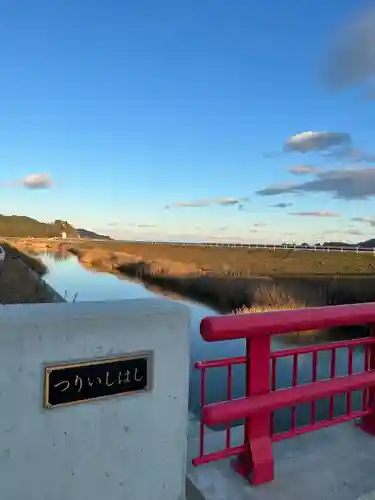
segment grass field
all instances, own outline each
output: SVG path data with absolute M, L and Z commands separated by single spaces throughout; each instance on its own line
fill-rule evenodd
M 224 313 L 240 311 L 265 311 L 271 309 L 284 309 L 375 301 L 375 258 L 368 254 L 301 252 L 289 250 L 275 252 L 263 249 L 188 247 L 174 245 L 107 242 L 81 242 L 70 249 L 78 256 L 84 266 L 103 271 L 115 271 L 142 281 L 143 283 L 180 294 L 211 306 Z
M 54 302 L 56 297 L 40 278 L 47 272 L 47 269 L 40 260 L 22 252 L 13 246 L 1 240 L 1 244 L 6 252 L 6 257 L 0 266 L 0 304 Z
M 279 250 L 215 247 L 192 247 L 180 245 L 136 243 L 121 243 L 113 241 L 107 242 L 87 242 L 78 244 L 79 248 L 86 249 L 103 249 L 114 252 L 122 252 L 135 255 L 145 261 L 169 261 L 182 264 L 181 268 L 182 272 L 185 265 L 193 266 L 201 273 L 207 272 L 222 276 L 253 277 L 266 276 L 270 277 L 293 276 L 305 277 L 310 276 L 375 276 L 375 256 L 367 253 L 358 254 L 354 253 L 297 251 L 291 249 Z

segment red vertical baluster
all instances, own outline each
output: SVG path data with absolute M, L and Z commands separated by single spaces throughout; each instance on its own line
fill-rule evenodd
M 312 361 L 312 382 L 316 382 L 317 380 L 317 358 L 318 354 L 317 352 L 313 352 Z M 311 404 L 310 417 L 311 425 L 314 425 L 316 421 L 316 402 L 314 399 Z
M 367 408 L 371 408 L 373 409 L 372 413 L 363 417 L 361 425 L 362 429 L 371 434 L 375 436 L 375 414 L 374 410 L 375 404 L 375 388 L 372 387 L 368 389 L 368 395 Z M 371 371 L 375 370 L 375 343 L 371 343 L 368 350 L 369 352 L 368 369 Z M 374 325 L 371 325 L 371 336 L 375 341 L 375 329 Z
M 271 391 L 275 391 L 276 389 L 276 368 L 277 358 L 272 358 L 271 375 Z M 274 423 L 275 417 L 274 412 L 272 412 L 270 418 L 270 432 L 272 436 L 274 433 Z
M 348 352 L 348 375 L 352 375 L 353 371 L 353 347 L 349 345 Z M 351 392 L 348 392 L 346 396 L 346 413 L 349 415 L 351 412 Z
M 232 399 L 232 364 L 228 364 L 228 378 L 227 395 L 227 399 L 230 400 Z M 231 426 L 230 422 L 226 427 L 226 447 L 230 449 L 231 441 Z
M 293 356 L 293 366 L 292 381 L 292 385 L 294 388 L 297 384 L 298 376 L 298 355 L 296 354 L 294 355 Z M 296 420 L 296 406 L 293 406 L 291 412 L 291 430 L 295 430 Z
M 365 343 L 364 348 L 364 372 L 367 372 L 369 369 L 369 345 Z M 363 410 L 367 409 L 368 397 L 368 391 L 367 389 L 363 389 L 362 394 L 362 408 Z
M 330 376 L 330 379 L 335 378 L 336 370 L 336 348 L 333 348 L 331 354 Z M 329 409 L 329 418 L 332 419 L 334 414 L 334 396 L 330 396 Z
M 240 455 L 234 465 L 236 471 L 249 479 L 252 484 L 256 485 L 272 481 L 274 477 L 274 462 L 272 450 L 272 443 L 270 431 L 270 411 L 267 409 L 264 410 L 247 418 L 245 426 L 246 434 L 245 442 L 247 446 L 247 451 Z M 264 335 L 250 336 L 246 338 L 247 373 L 246 398 L 258 395 L 270 393 L 271 365 L 271 340 L 269 335 L 263 334 Z
M 201 373 L 201 407 L 202 409 L 205 405 L 205 395 L 206 375 L 206 368 L 203 367 Z M 201 418 L 200 427 L 200 456 L 202 457 L 204 454 L 204 425 Z

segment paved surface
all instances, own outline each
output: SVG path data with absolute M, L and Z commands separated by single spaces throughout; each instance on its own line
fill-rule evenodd
M 190 436 L 188 444 L 188 479 L 194 487 L 190 487 L 191 495 L 188 500 L 262 500 L 375 500 L 375 437 L 369 436 L 351 423 L 345 423 L 274 444 L 275 470 L 275 482 L 256 487 L 250 486 L 248 482 L 233 471 L 228 459 L 194 468 L 191 464 L 191 459 L 198 454 L 197 426 L 192 422 L 190 426 Z M 222 448 L 225 441 L 223 432 L 209 432 L 207 436 L 207 452 Z M 241 439 L 243 430 L 241 426 L 233 432 L 234 443 Z

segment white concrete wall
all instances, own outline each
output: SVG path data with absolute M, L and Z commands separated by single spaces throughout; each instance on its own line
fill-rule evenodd
M 182 500 L 184 496 L 186 437 L 188 409 L 189 349 L 189 312 L 187 306 L 162 299 L 139 299 L 106 303 L 72 303 L 2 306 L 0 310 L 0 500 Z M 119 355 L 146 350 L 154 351 L 153 388 L 151 392 L 130 396 L 121 396 L 46 410 L 43 406 L 44 365 L 72 362 Z

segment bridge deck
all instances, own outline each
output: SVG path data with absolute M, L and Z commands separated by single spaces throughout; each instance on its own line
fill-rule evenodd
M 275 481 L 262 486 L 252 487 L 246 481 L 233 471 L 228 460 L 224 460 L 194 468 L 190 459 L 198 455 L 198 441 L 196 423 L 190 422 L 190 437 L 188 441 L 188 478 L 195 487 L 196 497 L 207 500 L 369 500 L 375 500 L 375 437 L 369 436 L 351 423 L 342 424 L 274 444 L 275 470 Z M 207 432 L 207 452 L 222 448 L 225 439 L 224 432 Z M 233 442 L 240 441 L 243 435 L 243 427 L 233 430 Z

